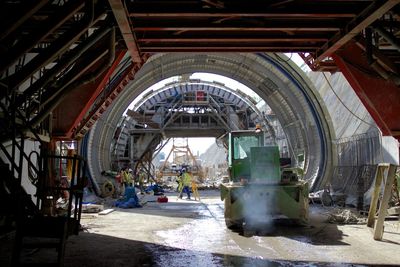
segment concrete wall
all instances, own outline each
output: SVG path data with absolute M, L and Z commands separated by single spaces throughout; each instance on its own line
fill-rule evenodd
M 337 145 L 344 143 L 352 143 L 356 150 L 360 153 L 364 153 L 364 164 L 374 164 L 382 162 L 387 162 L 395 164 L 399 164 L 399 144 L 397 140 L 389 136 L 382 137 L 380 131 L 372 118 L 348 82 L 340 72 L 335 74 L 316 72 L 307 72 L 307 74 L 314 84 L 323 99 L 330 114 L 335 135 L 335 140 L 332 141 Z M 337 155 L 339 159 L 348 156 L 347 155 Z M 379 142 L 379 150 L 377 150 L 377 142 Z
M 328 183 L 333 191 L 342 193 L 346 195 L 346 204 L 360 207 L 369 205 L 368 191 L 374 179 L 377 164 L 384 162 L 399 165 L 399 144 L 397 140 L 390 136 L 383 136 L 370 115 L 347 81 L 341 73 L 329 74 L 331 73 L 308 72 L 307 74 L 314 84 L 323 99 L 330 114 L 334 131 L 333 147 L 335 160 L 331 177 Z M 360 195 L 364 195 L 363 202 L 360 202 Z
M 317 72 L 310 72 L 306 72 L 311 80 L 312 80 L 325 103 L 330 114 L 335 134 L 335 140 L 361 134 L 371 131 L 377 131 L 378 129 L 374 121 L 345 78 L 340 72 L 334 74 Z

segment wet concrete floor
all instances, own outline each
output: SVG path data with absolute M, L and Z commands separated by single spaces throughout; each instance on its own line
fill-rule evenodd
M 105 216 L 83 215 L 82 223 L 88 230 L 68 239 L 64 266 L 175 266 L 179 267 L 206 266 L 362 266 L 400 266 L 400 228 L 398 222 L 386 224 L 383 242 L 373 240 L 371 230 L 364 225 L 341 225 L 325 223 L 327 209 L 317 206 L 311 207 L 311 220 L 309 226 L 276 225 L 261 233 L 235 232 L 226 228 L 223 215 L 223 203 L 219 198 L 219 191 L 201 191 L 202 201 L 186 200 L 177 200 L 175 193 L 169 194 L 169 203 L 149 202 L 142 208 L 124 210 L 118 208 L 113 212 Z M 38 251 L 29 251 L 24 254 L 24 262 L 43 262 L 55 257 L 55 253 L 42 249 Z M 6 263 L 7 257 L 3 239 L 3 248 L 0 263 Z

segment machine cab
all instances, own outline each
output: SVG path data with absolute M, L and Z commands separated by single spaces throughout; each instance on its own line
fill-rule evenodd
M 232 182 L 237 182 L 242 181 L 256 183 L 279 183 L 281 178 L 279 149 L 278 146 L 264 146 L 264 137 L 263 132 L 247 131 L 234 131 L 229 134 L 229 161 L 230 177 Z

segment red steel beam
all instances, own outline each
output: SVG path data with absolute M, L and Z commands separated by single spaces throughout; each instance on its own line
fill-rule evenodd
M 102 114 L 114 100 L 123 90 L 128 84 L 130 80 L 133 80 L 135 75 L 140 69 L 146 61 L 151 54 L 144 54 L 142 58 L 144 60 L 140 63 L 135 63 L 133 62 L 130 66 L 126 68 L 124 72 L 106 96 L 102 97 L 98 102 L 93 104 L 89 113 L 86 117 L 82 119 L 82 120 L 75 131 L 73 137 L 78 138 L 82 137 L 95 122 Z
M 321 26 L 317 25 L 309 26 L 301 26 L 297 27 L 293 25 L 293 26 L 287 25 L 289 26 L 275 26 L 257 27 L 253 27 L 245 26 L 239 27 L 219 26 L 221 25 L 209 26 L 210 27 L 204 26 L 195 27 L 188 25 L 182 25 L 180 26 L 168 26 L 164 27 L 162 26 L 154 27 L 144 26 L 132 27 L 136 31 L 205 31 L 210 32 L 220 31 L 224 32 L 229 31 L 239 31 L 237 32 L 246 31 L 264 31 L 268 32 L 277 31 L 284 31 L 297 32 L 301 31 L 316 32 L 326 31 L 335 32 L 340 30 L 340 28 L 336 26 Z
M 121 0 L 108 0 L 111 7 L 118 25 L 127 47 L 130 54 L 133 62 L 140 63 L 142 62 L 142 60 L 137 42 L 134 34 L 131 29 L 131 25 L 124 6 Z
M 106 84 L 109 80 L 111 76 L 123 58 L 126 52 L 126 50 L 122 50 L 117 53 L 115 60 L 104 76 L 102 80 L 95 90 L 90 98 L 86 103 L 84 107 L 76 118 L 68 131 L 67 130 L 66 137 L 68 139 L 73 137 L 74 131 L 87 113 L 100 93 L 101 93 L 104 88 Z
M 157 20 L 137 19 L 135 18 L 133 22 L 132 28 L 135 32 L 140 31 L 206 31 L 211 32 L 220 31 L 224 32 L 233 31 L 237 31 L 241 33 L 245 33 L 248 31 L 272 32 L 270 31 L 297 32 L 320 32 L 324 31 L 331 32 L 336 32 L 340 30 L 344 23 L 336 23 L 333 21 L 320 21 L 316 22 L 311 20 L 308 21 L 304 20 L 259 20 L 255 25 L 253 21 L 242 20 L 214 22 L 207 20 L 182 20 L 176 19 L 172 20 L 163 20 L 161 19 Z
M 280 18 L 352 18 L 357 15 L 353 13 L 325 13 L 321 12 L 317 13 L 301 13 L 301 11 L 292 13 L 278 12 L 257 12 L 253 13 L 239 12 L 215 12 L 211 13 L 202 11 L 204 12 L 178 12 L 174 13 L 148 12 L 130 12 L 128 16 L 133 17 L 149 18 L 153 17 L 168 18 L 178 18 L 183 17 L 187 18 L 206 17 L 257 17 Z
M 351 21 L 350 23 L 323 46 L 317 50 L 315 62 L 317 63 L 323 61 L 327 57 L 331 55 L 338 49 L 352 39 L 357 35 L 364 29 L 376 20 L 383 16 L 387 12 L 399 3 L 400 3 L 400 0 L 390 0 L 386 1 L 375 1 L 358 16 Z
M 364 55 L 364 51 L 355 43 L 349 43 L 343 50 L 332 55 L 337 65 L 358 96 L 381 130 L 383 135 L 390 135 L 394 136 L 398 139 L 400 139 L 400 121 L 398 118 L 398 113 L 400 109 L 400 90 L 391 80 L 385 80 L 377 75 L 373 75 L 373 70 L 369 68 Z
M 142 51 L 150 53 L 163 52 L 309 52 L 314 51 L 319 47 L 315 46 L 281 46 L 283 45 L 275 46 L 237 46 L 239 45 L 231 46 L 227 47 L 225 43 L 225 46 L 151 46 L 147 47 L 142 45 Z
M 264 37 L 256 38 L 242 38 L 238 37 L 236 38 L 227 38 L 223 37 L 217 38 L 184 38 L 186 37 L 180 38 L 173 37 L 171 38 L 167 38 L 163 37 L 159 38 L 155 37 L 156 38 L 148 38 L 144 37 L 142 38 L 138 38 L 138 42 L 151 43 L 163 43 L 167 42 L 172 43 L 193 43 L 204 42 L 208 43 L 212 42 L 223 43 L 258 43 L 262 42 L 266 43 L 271 42 L 281 42 L 279 41 L 288 42 L 320 42 L 325 41 L 329 38 L 321 37 L 298 37 L 294 36 L 292 37 L 275 37 L 267 38 L 269 37 L 263 38 Z

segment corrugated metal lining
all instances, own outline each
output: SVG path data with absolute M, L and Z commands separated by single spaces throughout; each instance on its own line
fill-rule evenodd
M 367 164 L 376 164 L 383 161 L 382 146 L 381 134 L 377 131 L 371 131 L 369 132 L 351 137 L 339 139 L 333 143 L 336 145 L 337 153 L 337 166 L 359 166 Z
M 334 166 L 334 171 L 330 183 L 333 191 L 343 193 L 347 199 L 345 203 L 363 208 L 363 204 L 364 194 L 368 191 L 372 184 L 375 174 L 376 168 L 378 163 L 383 162 L 382 142 L 381 135 L 379 131 L 374 130 L 369 132 L 351 137 L 339 139 L 334 142 L 337 150 L 337 166 Z

